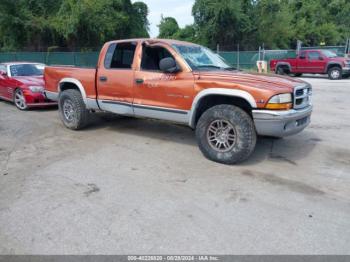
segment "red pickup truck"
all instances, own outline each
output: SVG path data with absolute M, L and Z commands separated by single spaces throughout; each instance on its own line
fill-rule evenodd
M 208 49 L 199 45 L 174 40 L 142 39 L 107 42 L 102 49 L 97 66 L 93 69 L 87 69 L 71 67 L 46 67 L 44 75 L 46 83 L 45 92 L 48 98 L 58 101 L 60 117 L 67 128 L 77 130 L 86 126 L 90 114 L 99 111 L 110 112 L 121 115 L 159 119 L 184 124 L 196 130 L 197 141 L 200 149 L 207 158 L 221 163 L 230 164 L 238 163 L 248 158 L 254 150 L 258 135 L 281 137 L 301 132 L 310 122 L 312 109 L 311 100 L 312 88 L 308 83 L 287 77 L 248 74 L 234 69 L 219 56 Z
M 343 57 L 338 57 L 337 54 L 332 51 L 328 50 L 304 50 L 295 58 L 272 60 L 270 62 L 270 69 L 278 74 L 282 75 L 289 74 L 293 74 L 299 77 L 304 73 L 311 74 L 328 74 L 330 80 L 337 80 L 346 77 L 350 77 L 350 60 Z

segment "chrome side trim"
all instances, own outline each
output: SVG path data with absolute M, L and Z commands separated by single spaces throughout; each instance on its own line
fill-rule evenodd
M 58 101 L 59 99 L 59 93 L 57 92 L 53 92 L 45 90 L 44 93 L 47 99 L 54 101 Z
M 135 104 L 133 105 L 135 116 L 139 117 L 143 117 L 169 121 L 184 124 L 188 124 L 189 118 L 189 111 L 181 110 L 176 109 L 159 107 L 149 106 Z
M 99 105 L 102 110 L 122 115 L 128 115 L 138 117 L 142 117 L 163 120 L 174 122 L 178 123 L 187 124 L 189 119 L 189 111 L 182 110 L 170 108 L 159 107 L 128 103 L 129 102 L 122 102 L 110 100 L 98 100 Z
M 189 123 L 188 123 L 190 127 L 194 128 L 195 122 L 195 116 L 198 105 L 201 99 L 207 96 L 212 95 L 221 95 L 226 96 L 237 97 L 241 98 L 245 100 L 250 104 L 252 108 L 257 108 L 257 105 L 255 100 L 253 96 L 249 93 L 245 91 L 241 90 L 232 89 L 218 88 L 208 88 L 198 93 L 194 99 L 191 109 L 189 117 Z
M 86 100 L 86 108 L 89 109 L 96 110 L 100 110 L 100 108 L 98 104 L 96 99 L 88 98 Z
M 98 104 L 100 107 L 100 109 L 105 111 L 121 115 L 128 115 L 133 116 L 134 114 L 133 107 L 132 109 L 132 104 L 115 101 L 105 100 L 98 100 Z

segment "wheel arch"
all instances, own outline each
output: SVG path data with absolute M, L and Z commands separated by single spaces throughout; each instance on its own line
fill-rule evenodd
M 78 80 L 74 78 L 64 78 L 59 82 L 58 87 L 59 94 L 64 91 L 70 89 L 74 89 L 79 90 L 82 96 L 85 106 L 87 103 L 87 96 L 84 88 L 81 82 Z
M 197 94 L 193 101 L 190 113 L 189 119 L 189 123 L 190 127 L 195 128 L 197 122 L 201 115 L 209 108 L 219 104 L 230 104 L 235 105 L 241 108 L 251 115 L 251 110 L 257 107 L 256 101 L 253 96 L 249 93 L 245 91 L 241 90 L 235 90 L 220 88 L 210 88 L 202 91 Z
M 333 67 L 340 67 L 338 68 L 342 69 L 342 65 L 340 63 L 334 62 L 329 62 L 326 67 L 326 72 L 327 74 L 329 70 Z
M 277 72 L 278 68 L 281 67 L 288 67 L 286 68 L 290 71 L 288 72 L 292 72 L 292 68 L 290 64 L 291 63 L 285 62 L 278 62 L 275 67 L 275 71 Z

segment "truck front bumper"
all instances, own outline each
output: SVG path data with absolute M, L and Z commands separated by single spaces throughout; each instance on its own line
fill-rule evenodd
M 302 109 L 294 109 L 286 111 L 262 110 L 253 110 L 253 117 L 255 125 L 256 130 L 258 135 L 278 137 L 283 137 L 293 135 L 298 133 L 305 129 L 310 123 L 312 111 L 313 109 L 311 105 L 306 108 Z
M 350 67 L 343 67 L 342 70 L 343 75 L 350 75 Z

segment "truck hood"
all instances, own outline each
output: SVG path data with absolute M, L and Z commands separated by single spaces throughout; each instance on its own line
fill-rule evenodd
M 337 62 L 342 64 L 347 61 L 347 62 L 350 61 L 350 59 L 346 59 L 345 57 L 336 57 L 332 58 L 328 58 L 328 61 L 331 62 Z
M 20 76 L 16 77 L 11 77 L 16 80 L 23 85 L 30 86 L 44 86 L 44 81 L 43 76 Z
M 307 83 L 298 79 L 285 76 L 281 76 L 269 74 L 248 73 L 237 71 L 208 71 L 202 72 L 197 72 L 199 77 L 201 81 L 209 81 L 214 84 L 220 84 L 220 82 L 229 83 L 233 83 L 231 84 L 269 90 L 279 91 L 288 89 L 290 91 L 296 87 Z

